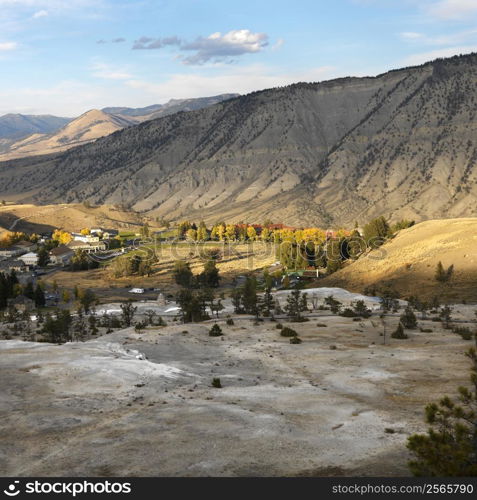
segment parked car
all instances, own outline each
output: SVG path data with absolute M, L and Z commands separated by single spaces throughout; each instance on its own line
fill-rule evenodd
M 133 289 L 129 290 L 129 293 L 140 294 L 142 294 L 146 291 L 142 288 L 131 288 Z

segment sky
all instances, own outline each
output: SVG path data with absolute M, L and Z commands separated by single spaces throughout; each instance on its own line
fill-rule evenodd
M 90 109 L 111 106 L 141 107 L 174 99 L 210 96 L 225 93 L 243 93 L 303 81 L 314 82 L 345 76 L 377 75 L 391 69 L 419 64 L 436 58 L 477 51 L 477 0 L 133 0 L 0 0 L 0 113 L 47 114 L 74 117 Z

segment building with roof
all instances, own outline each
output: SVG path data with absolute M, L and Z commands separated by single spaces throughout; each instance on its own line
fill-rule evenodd
M 24 262 L 26 266 L 33 267 L 38 265 L 38 262 L 39 258 L 38 254 L 33 252 L 29 252 L 29 253 L 19 256 L 18 260 L 20 260 Z
M 74 255 L 74 250 L 65 245 L 61 245 L 49 251 L 50 263 L 53 265 L 58 265 L 65 266 L 69 264 L 71 260 Z

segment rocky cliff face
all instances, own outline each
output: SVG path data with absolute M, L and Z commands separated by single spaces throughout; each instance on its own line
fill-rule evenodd
M 21 160 L 0 164 L 0 196 L 35 202 L 73 202 L 87 200 L 93 203 L 124 203 L 136 209 L 171 218 L 184 216 L 256 221 L 268 217 L 294 224 L 348 224 L 357 220 L 361 222 L 377 214 L 395 217 L 425 218 L 473 215 L 477 204 L 475 180 L 477 155 L 476 108 L 477 55 L 471 55 L 432 62 L 422 66 L 395 71 L 373 78 L 349 78 L 314 84 L 301 84 L 249 94 L 198 111 L 179 113 L 122 130 L 88 145 L 54 156 Z

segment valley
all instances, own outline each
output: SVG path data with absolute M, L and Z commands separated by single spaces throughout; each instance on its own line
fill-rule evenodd
M 11 113 L 0 117 L 0 376 L 2 381 L 0 471 L 2 476 L 149 477 L 402 477 L 411 474 L 443 477 L 475 475 L 475 412 L 468 414 L 442 397 L 460 398 L 465 408 L 474 408 L 477 334 L 477 119 L 477 53 L 437 59 L 370 77 L 347 77 L 313 83 L 288 84 L 242 94 L 228 92 L 209 97 L 178 99 L 142 107 L 112 106 L 91 109 L 76 117 Z M 172 48 L 181 51 L 224 43 L 228 46 L 252 35 L 249 56 L 268 45 L 268 37 L 241 29 L 223 36 L 218 32 L 189 44 L 175 37 L 154 40 L 146 36 L 134 41 L 133 51 Z M 98 63 L 96 77 L 149 92 L 160 89 Z M 214 72 L 235 61 L 209 57 L 204 47 L 189 57 L 176 56 L 185 67 L 195 61 Z M 442 434 L 426 433 L 433 424 Z M 97 46 L 126 41 L 96 41 Z

